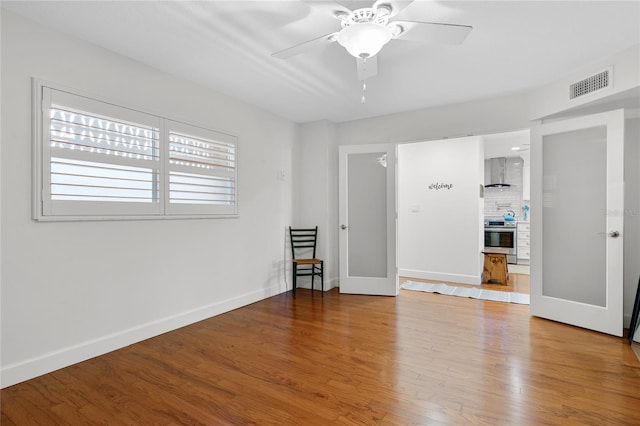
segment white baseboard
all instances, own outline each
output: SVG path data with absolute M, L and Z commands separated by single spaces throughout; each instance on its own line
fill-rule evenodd
M 281 285 L 275 285 L 270 287 L 204 306 L 114 333 L 32 358 L 5 366 L 0 371 L 0 388 L 4 388 L 51 372 L 127 346 L 147 339 L 241 307 L 280 293 L 284 290 Z
M 482 276 L 455 274 L 417 270 L 401 269 L 399 271 L 400 276 L 431 280 L 452 282 L 457 283 L 467 284 L 480 285 L 482 281 Z

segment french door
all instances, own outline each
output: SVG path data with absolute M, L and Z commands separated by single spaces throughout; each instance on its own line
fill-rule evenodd
M 618 110 L 543 124 L 532 129 L 531 154 L 532 177 L 531 246 L 531 311 L 533 315 L 618 336 L 623 334 L 623 228 L 624 194 L 623 180 L 624 110 Z
M 396 186 L 396 146 L 391 144 L 339 146 L 339 208 L 340 292 L 344 293 L 397 296 L 398 292 Z

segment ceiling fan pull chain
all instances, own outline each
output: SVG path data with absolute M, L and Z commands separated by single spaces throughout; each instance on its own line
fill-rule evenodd
M 366 90 L 366 80 L 367 79 L 363 80 L 363 88 L 361 102 L 363 105 L 366 103 L 366 96 L 365 98 Z M 367 58 L 365 57 L 363 57 L 363 72 L 367 73 L 366 72 L 366 66 Z

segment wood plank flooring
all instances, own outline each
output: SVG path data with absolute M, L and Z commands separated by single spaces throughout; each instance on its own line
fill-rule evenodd
M 476 300 L 403 290 L 398 298 L 339 294 L 336 288 L 323 297 L 300 288 L 296 299 L 283 294 L 2 390 L 1 395 L 1 425 L 242 425 L 247 424 L 270 425 L 386 424 L 391 425 L 572 425 L 640 425 L 640 365 L 625 340 L 529 316 L 528 306 Z

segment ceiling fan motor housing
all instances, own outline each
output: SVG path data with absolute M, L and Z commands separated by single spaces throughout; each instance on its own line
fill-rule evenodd
M 386 8 L 380 8 L 376 9 L 368 8 L 363 8 L 354 10 L 350 13 L 346 19 L 342 19 L 341 24 L 343 28 L 347 26 L 362 23 L 366 23 L 370 22 L 385 26 L 387 25 L 388 21 L 389 10 Z

